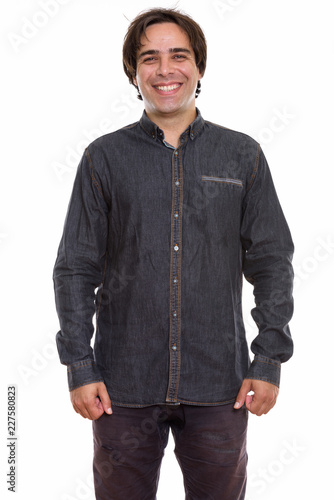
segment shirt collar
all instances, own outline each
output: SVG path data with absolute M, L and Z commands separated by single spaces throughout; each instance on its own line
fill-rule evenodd
M 154 139 L 163 136 L 163 132 L 158 126 L 158 125 L 151 121 L 148 117 L 144 109 L 142 116 L 140 120 L 140 124 L 144 131 L 150 136 Z M 196 108 L 197 115 L 195 119 L 187 128 L 181 135 L 181 138 L 188 134 L 189 134 L 192 141 L 204 125 L 204 120 L 198 108 Z

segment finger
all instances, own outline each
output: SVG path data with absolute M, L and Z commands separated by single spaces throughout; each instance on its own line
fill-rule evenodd
M 90 420 L 94 420 L 100 417 L 103 412 L 103 409 L 98 409 L 95 404 L 95 398 L 90 398 L 92 399 L 86 399 L 80 400 L 82 399 L 76 400 L 75 398 L 72 404 L 73 404 L 75 410 L 84 418 L 86 418 Z
M 95 402 L 96 406 L 100 409 L 104 409 L 103 408 L 101 401 L 99 397 L 96 397 Z
M 251 389 L 251 380 L 248 379 L 244 379 L 238 394 L 236 398 L 236 401 L 233 408 L 237 409 L 242 407 L 246 399 L 246 397 L 248 393 Z
M 96 420 L 103 414 L 106 409 L 111 414 L 111 405 L 108 393 L 107 392 L 104 383 L 99 383 L 97 384 L 89 384 L 72 391 L 70 395 L 72 404 L 75 411 L 80 414 L 83 418 L 87 418 L 91 420 Z
M 89 418 L 91 420 L 95 420 L 99 418 L 104 412 L 103 408 L 98 408 L 96 405 L 95 398 L 86 403 L 85 409 L 86 411 L 88 416 L 86 417 Z
M 74 402 L 72 402 L 72 405 L 75 411 L 84 418 L 87 418 L 88 417 L 84 410 Z
M 254 395 L 247 395 L 245 402 L 245 405 L 246 407 L 249 411 L 250 412 L 254 414 L 256 412 L 257 408 L 256 402 L 254 400 Z
M 266 415 L 275 405 L 277 400 L 276 397 L 273 402 L 270 404 L 268 406 L 265 412 Z
M 70 398 L 72 405 L 73 408 L 75 412 L 79 414 L 84 418 L 85 418 L 82 414 L 81 409 L 78 403 L 79 401 L 76 395 L 76 391 L 74 390 L 70 392 Z
M 254 390 L 254 394 L 252 398 L 246 397 L 246 406 L 249 411 L 254 414 L 260 416 L 269 412 L 276 403 L 278 395 L 278 388 L 272 384 L 267 382 L 254 380 L 252 388 Z
M 246 403 L 246 406 L 249 411 L 253 414 L 260 416 L 262 413 L 263 400 L 256 393 L 251 396 L 248 396 Z
M 270 393 L 267 397 L 266 403 L 264 409 L 263 408 L 263 413 L 266 414 L 274 407 L 277 401 L 278 394 L 278 390 L 273 391 L 275 392 Z
M 252 395 L 247 395 L 245 400 L 246 408 L 247 406 L 247 405 L 251 404 L 253 399 Z
M 80 412 L 77 408 L 75 404 L 72 403 L 72 406 L 76 413 L 80 414 Z
M 99 393 L 98 394 L 101 401 L 102 406 L 103 410 L 104 411 L 109 414 L 111 414 L 112 413 L 111 402 L 109 395 L 106 388 L 104 384 L 103 383 L 99 389 Z
M 269 412 L 275 404 L 276 403 L 276 399 L 269 398 L 269 396 L 267 395 L 262 395 L 260 396 L 255 394 L 252 402 L 251 403 L 249 408 L 248 408 L 250 412 L 258 416 L 260 416 Z

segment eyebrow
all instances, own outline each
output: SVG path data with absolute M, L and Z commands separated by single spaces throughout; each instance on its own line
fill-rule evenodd
M 138 59 L 138 60 L 148 55 L 159 55 L 161 51 L 157 50 L 148 50 L 139 54 Z M 167 51 L 170 53 L 177 53 L 181 52 L 186 53 L 191 55 L 191 51 L 189 49 L 185 48 L 171 48 Z

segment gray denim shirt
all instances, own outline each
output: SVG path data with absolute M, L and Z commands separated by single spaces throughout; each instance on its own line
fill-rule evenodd
M 113 404 L 132 407 L 156 404 L 174 404 L 217 405 L 234 401 L 244 378 L 260 379 L 279 386 L 281 363 L 292 357 L 293 345 L 288 324 L 293 312 L 292 286 L 293 278 L 292 262 L 293 245 L 288 227 L 278 200 L 267 163 L 259 144 L 247 135 L 205 121 L 197 108 L 197 117 L 180 137 L 179 146 L 175 149 L 165 141 L 163 131 L 149 119 L 144 110 L 140 121 L 94 140 L 85 151 L 78 168 L 53 275 L 57 310 L 61 329 L 56 336 L 60 361 L 67 366 L 69 390 L 97 381 L 104 381 Z M 254 286 L 255 306 L 251 313 L 259 331 L 250 346 L 255 358 L 250 360 L 242 314 L 242 276 Z M 94 332 L 93 316 L 96 312 L 96 331 L 93 349 L 90 343 Z

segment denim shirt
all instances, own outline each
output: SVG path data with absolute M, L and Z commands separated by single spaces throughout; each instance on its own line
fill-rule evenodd
M 288 324 L 293 312 L 292 288 L 293 274 L 291 263 L 293 248 L 290 232 L 277 197 L 267 162 L 259 144 L 247 135 L 205 121 L 197 108 L 197 117 L 180 137 L 178 147 L 174 148 L 165 141 L 164 132 L 143 113 L 140 121 L 96 139 L 85 150 L 77 171 L 53 275 L 57 310 L 61 328 L 56 337 L 60 361 L 67 366 L 69 390 L 94 382 L 104 381 L 113 405 L 137 407 L 158 404 L 220 405 L 234 401 L 244 378 L 263 380 L 279 386 L 281 363 L 292 357 L 293 345 Z M 254 358 L 250 360 L 242 314 L 242 285 L 243 277 L 253 285 L 255 301 L 252 315 L 259 332 L 250 345 Z M 95 331 L 94 348 L 90 344 Z

